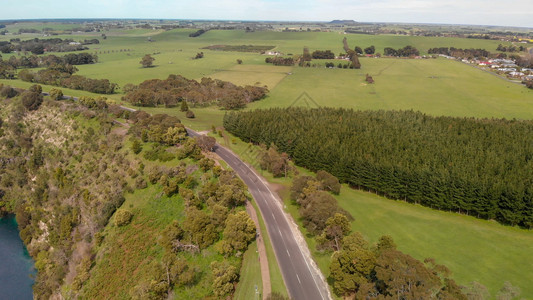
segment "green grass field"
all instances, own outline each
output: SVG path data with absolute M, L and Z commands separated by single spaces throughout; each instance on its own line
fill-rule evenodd
M 338 198 L 340 205 L 351 213 L 355 219 L 352 225 L 352 230 L 361 232 L 374 244 L 380 236 L 387 234 L 393 237 L 400 250 L 420 260 L 430 257 L 435 258 L 438 263 L 446 265 L 453 273 L 453 278 L 459 283 L 465 285 L 475 280 L 483 284 L 491 291 L 493 298 L 506 280 L 522 289 L 521 296 L 527 299 L 533 297 L 533 272 L 533 261 L 528 258 L 533 251 L 533 231 L 503 226 L 492 221 L 481 220 L 468 216 L 436 210 L 399 201 L 388 200 L 370 193 L 351 189 L 344 185 L 341 194 Z
M 97 45 L 90 45 L 89 53 L 97 53 L 99 60 L 98 64 L 78 66 L 80 75 L 96 78 L 106 78 L 122 86 L 128 83 L 139 83 L 150 78 L 165 78 L 170 74 L 178 74 L 195 79 L 210 77 L 231 81 L 237 84 L 267 85 L 271 91 L 265 99 L 249 105 L 247 109 L 306 105 L 305 99 L 296 100 L 305 92 L 312 100 L 307 99 L 307 105 L 343 107 L 358 109 L 412 109 L 435 115 L 470 117 L 533 119 L 533 91 L 462 63 L 443 59 L 414 60 L 361 58 L 361 70 L 287 67 L 275 67 L 264 62 L 265 55 L 250 53 L 213 51 L 199 48 L 216 44 L 245 45 L 276 45 L 275 50 L 285 53 L 300 54 L 305 45 L 312 51 L 330 49 L 335 53 L 342 52 L 342 38 L 347 37 L 350 47 L 375 45 L 377 52 L 382 52 L 384 47 L 398 48 L 413 44 L 423 53 L 433 47 L 482 48 L 494 52 L 500 41 L 472 39 L 379 35 L 303 32 L 281 32 L 261 31 L 249 33 L 242 31 L 210 31 L 196 38 L 187 37 L 195 29 L 178 29 L 164 32 L 142 29 L 120 31 L 116 30 L 104 32 L 108 38 Z M 419 259 L 430 257 L 449 267 L 460 285 L 476 280 L 487 286 L 493 295 L 506 280 L 520 287 L 524 298 L 533 298 L 533 267 L 529 258 L 533 250 L 533 232 L 504 226 L 494 223 L 456 214 L 436 211 L 418 206 L 390 200 L 344 187 L 338 199 L 342 206 L 355 216 L 352 229 L 360 231 L 374 243 L 380 235 L 391 234 L 401 250 Z M 213 124 L 220 128 L 225 111 L 215 107 L 203 108 L 191 107 L 196 115 L 196 119 L 186 119 L 179 108 L 142 108 L 151 113 L 166 113 L 178 116 L 186 126 L 199 130 L 209 130 Z M 272 267 L 275 256 L 268 246 L 271 269 L 272 290 L 286 292 L 278 269 Z M 151 53 L 156 59 L 154 68 L 143 69 L 139 63 L 142 56 Z M 327 275 L 329 256 L 318 253 L 312 249 L 319 266 Z M 101 33 L 57 36 L 77 40 L 99 37 Z M 247 145 L 239 141 L 229 144 L 237 154 L 242 154 Z M 251 296 L 251 281 L 239 287 L 239 295 Z M 26 88 L 31 84 L 15 80 L 0 80 L 1 83 Z M 368 85 L 363 81 L 367 73 L 373 76 L 376 84 Z M 63 89 L 66 95 L 88 95 L 88 93 Z M 190 59 L 199 51 L 205 52 L 205 58 L 198 60 Z M 273 182 L 287 186 L 289 181 L 269 178 Z M 122 95 L 116 94 L 107 97 L 119 102 Z M 296 216 L 296 208 L 289 206 L 288 210 Z M 7 40 L 13 36 L 0 36 L 0 40 Z M 16 37 L 41 37 L 38 35 L 24 35 Z M 243 59 L 243 65 L 237 65 L 236 59 Z M 308 238 L 309 245 L 313 248 L 313 240 Z M 2 54 L 4 60 L 10 56 Z M 134 205 L 137 201 L 127 200 Z
M 508 82 L 495 76 L 459 62 L 442 59 L 368 59 L 362 58 L 362 70 L 314 68 L 294 68 L 292 75 L 288 75 L 270 94 L 267 99 L 253 103 L 250 108 L 284 107 L 304 104 L 295 102 L 302 93 L 306 93 L 314 100 L 309 102 L 311 106 L 324 106 L 343 107 L 364 110 L 384 109 L 389 110 L 403 110 L 410 109 L 436 115 L 487 117 L 533 119 L 533 90 L 527 89 L 520 85 Z M 370 74 L 375 80 L 375 84 L 365 84 L 365 74 Z

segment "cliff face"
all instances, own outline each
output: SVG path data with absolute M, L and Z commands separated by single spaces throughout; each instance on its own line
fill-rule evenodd
M 230 170 L 224 170 L 212 159 L 203 155 L 204 143 L 188 137 L 184 127 L 177 118 L 166 115 L 149 115 L 143 112 L 125 112 L 102 101 L 90 111 L 83 100 L 78 103 L 50 100 L 26 102 L 19 97 L 0 100 L 0 212 L 12 212 L 16 214 L 21 236 L 35 262 L 38 273 L 33 289 L 35 299 L 114 299 L 118 298 L 163 299 L 186 295 L 192 299 L 211 297 L 223 298 L 232 295 L 238 282 L 242 255 L 256 235 L 253 223 L 243 212 L 245 202 L 249 200 L 244 183 Z M 113 125 L 116 117 L 125 118 L 119 125 Z
M 76 266 L 85 258 L 90 257 L 94 237 L 107 223 L 112 214 L 124 201 L 123 193 L 127 186 L 128 170 L 136 167 L 135 163 L 127 159 L 125 153 L 121 152 L 123 134 L 118 133 L 112 129 L 110 121 L 104 112 L 94 112 L 73 103 L 46 101 L 36 110 L 27 110 L 19 98 L 1 100 L 0 105 L 2 124 L 0 142 L 0 188 L 1 192 L 0 209 L 6 212 L 15 212 L 21 236 L 31 256 L 35 259 L 38 272 L 34 289 L 35 298 L 47 298 L 57 292 L 62 284 L 71 282 L 76 276 Z

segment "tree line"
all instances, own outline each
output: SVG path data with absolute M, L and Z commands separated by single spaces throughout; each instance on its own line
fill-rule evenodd
M 247 103 L 259 100 L 265 97 L 268 92 L 267 87 L 249 86 L 241 87 L 229 82 L 216 79 L 206 78 L 202 78 L 200 82 L 183 77 L 179 75 L 171 75 L 165 80 L 155 79 L 147 80 L 138 85 L 127 84 L 124 88 L 126 94 L 122 99 L 136 106 L 151 106 L 164 105 L 171 108 L 184 100 L 195 105 L 205 106 L 215 104 L 225 109 L 235 109 L 245 107 Z
M 529 121 L 443 117 L 432 117 L 419 112 L 407 111 L 357 111 L 345 109 L 322 108 L 309 110 L 302 108 L 277 108 L 244 112 L 232 112 L 224 116 L 224 125 L 227 130 L 243 140 L 268 145 L 272 143 L 281 151 L 287 153 L 296 164 L 314 171 L 325 170 L 354 187 L 368 189 L 393 199 L 400 199 L 438 209 L 458 212 L 486 219 L 494 219 L 504 224 L 517 225 L 531 228 L 533 224 L 533 147 L 533 123 Z
M 72 53 L 59 57 L 55 55 L 38 56 L 34 55 L 28 56 L 12 56 L 7 60 L 3 61 L 0 56 L 0 65 L 6 65 L 11 67 L 15 69 L 22 68 L 28 68 L 49 67 L 55 65 L 62 64 L 77 65 L 92 64 L 98 62 L 98 56 L 87 53 Z
M 205 49 L 221 51 L 247 52 L 255 52 L 263 54 L 267 51 L 272 49 L 276 47 L 274 46 L 262 45 L 211 45 L 209 46 L 203 47 L 200 49 Z
M 196 32 L 192 33 L 189 34 L 189 37 L 197 37 L 207 32 L 207 30 L 201 29 L 197 30 Z
M 457 57 L 470 58 L 486 58 L 491 57 L 491 53 L 484 49 L 465 49 L 450 47 L 442 47 L 438 48 L 432 48 L 428 50 L 428 54 L 441 54 L 449 56 Z
M 77 43 L 71 39 L 63 39 L 65 40 L 59 38 L 43 39 L 36 38 L 28 40 L 22 41 L 18 38 L 14 38 L 7 42 L 0 42 L 0 51 L 3 53 L 10 53 L 14 51 L 23 52 L 28 51 L 32 53 L 37 55 L 42 54 L 46 51 L 47 52 L 66 52 L 87 50 L 88 48 L 81 43 Z M 90 43 L 95 43 L 94 41 L 90 41 Z
M 359 47 L 355 47 L 355 49 L 351 50 L 348 44 L 346 36 L 343 40 L 343 48 L 346 52 L 346 57 L 348 57 L 351 62 L 349 66 L 347 66 L 351 69 L 359 69 L 361 68 L 361 64 L 358 58 L 358 55 L 362 53 L 357 51 L 361 49 Z
M 18 74 L 18 78 L 23 81 L 58 86 L 78 90 L 82 90 L 102 94 L 113 94 L 118 85 L 109 81 L 108 79 L 93 79 L 83 76 L 74 74 L 79 69 L 69 64 L 53 64 L 51 67 L 34 72 L 27 69 L 21 70 Z
M 330 50 L 323 50 L 325 51 L 319 50 L 315 50 L 311 55 L 313 59 L 333 59 L 335 58 L 335 54 Z
M 412 46 L 408 45 L 402 48 L 396 49 L 389 47 L 384 48 L 384 54 L 385 56 L 404 57 L 420 56 L 419 50 Z
M 522 45 L 518 46 L 518 47 L 514 45 L 505 46 L 501 44 L 500 43 L 496 49 L 497 51 L 506 52 L 518 52 L 527 51 L 527 47 L 525 47 Z
M 275 56 L 277 57 L 267 57 L 265 60 L 266 63 L 271 63 L 276 66 L 292 66 L 296 63 L 295 62 L 294 58 L 290 57 L 281 57 Z

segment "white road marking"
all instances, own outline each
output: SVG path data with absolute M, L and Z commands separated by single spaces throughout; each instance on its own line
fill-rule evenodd
M 291 256 L 287 248 L 286 250 L 289 257 Z
M 237 155 L 234 154 L 230 151 L 223 147 L 219 147 L 220 152 L 224 152 L 225 156 L 237 160 L 237 167 L 233 169 L 239 169 L 242 173 L 246 173 L 248 178 L 255 177 L 256 181 L 254 183 L 257 189 L 256 191 L 263 199 L 265 205 L 271 210 L 277 209 L 283 214 L 285 213 L 282 208 L 276 206 L 275 204 L 273 208 L 269 200 L 271 199 L 277 202 L 277 198 L 268 186 L 266 182 L 261 179 L 250 166 L 240 160 Z M 300 245 L 296 245 L 302 257 L 319 292 L 320 298 L 325 299 L 323 292 L 317 282 L 313 271 L 311 271 L 315 269 L 310 266 L 306 256 L 304 255 Z M 282 235 L 281 230 L 278 228 L 279 233 L 282 238 L 283 245 L 284 245 L 288 254 L 290 255 L 287 248 L 286 242 Z M 289 220 L 283 218 L 289 227 Z M 301 285 L 301 281 L 297 273 L 296 275 L 298 280 Z M 258 186 L 259 182 L 264 188 L 264 190 Z M 291 235 L 295 241 L 294 233 L 291 231 Z M 223 157 L 222 153 L 219 153 L 222 159 L 227 160 Z M 273 213 L 272 214 L 275 220 L 277 224 L 277 221 Z M 245 172 L 246 168 L 249 172 Z M 271 226 L 268 224 L 267 228 Z M 291 259 L 291 265 L 293 262 Z

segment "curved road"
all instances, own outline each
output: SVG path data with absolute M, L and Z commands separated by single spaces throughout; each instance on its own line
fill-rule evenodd
M 247 186 L 259 207 L 267 228 L 268 233 L 271 241 L 286 285 L 291 298 L 295 300 L 300 300 L 331 299 L 327 285 L 319 271 L 313 263 L 309 261 L 304 252 L 308 251 L 305 241 L 298 242 L 299 238 L 294 235 L 289 222 L 281 206 L 280 202 L 268 187 L 254 171 L 229 150 L 217 144 L 214 151 L 237 173 Z M 191 129 L 187 129 L 188 134 L 193 137 L 201 135 Z
M 280 202 L 261 178 L 247 165 L 228 149 L 216 144 L 214 152 L 222 158 L 239 176 L 244 182 L 258 205 L 267 229 L 285 284 L 292 299 L 297 300 L 327 300 L 331 299 L 328 287 L 322 275 L 314 262 L 310 261 L 307 245 L 300 234 L 295 234 L 293 230 L 298 231 L 293 223 L 292 227 L 281 206 Z M 199 136 L 199 133 L 187 128 L 187 133 L 193 137 Z M 123 110 L 136 111 L 136 109 L 120 106 Z M 64 99 L 71 98 L 64 95 Z M 42 94 L 49 96 L 48 92 Z M 77 96 L 72 99 L 78 100 Z

